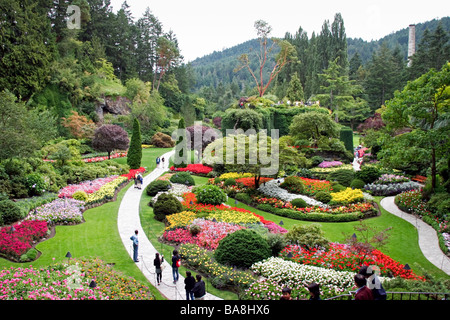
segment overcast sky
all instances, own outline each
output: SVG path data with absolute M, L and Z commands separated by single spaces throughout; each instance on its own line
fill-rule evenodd
M 449 16 L 450 12 L 450 6 L 446 0 L 412 0 L 408 1 L 386 0 L 379 1 L 353 0 L 342 1 L 334 0 L 228 0 L 224 1 L 202 0 L 127 0 L 128 4 L 135 20 L 141 17 L 148 6 L 162 24 L 165 32 L 172 30 L 178 39 L 181 52 L 187 62 L 191 61 L 198 57 L 236 45 L 256 37 L 254 22 L 261 19 L 269 23 L 272 27 L 272 36 L 283 37 L 286 32 L 295 33 L 300 26 L 305 30 L 310 38 L 313 31 L 319 34 L 324 20 L 329 20 L 331 24 L 337 11 L 342 15 L 347 36 L 353 38 L 361 38 L 368 41 L 377 40 L 393 32 L 406 28 L 411 24 L 416 24 L 437 18 Z M 110 0 L 114 11 L 119 10 L 124 0 Z

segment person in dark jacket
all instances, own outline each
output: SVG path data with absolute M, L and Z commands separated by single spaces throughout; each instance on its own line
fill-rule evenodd
M 186 277 L 184 281 L 185 285 L 186 295 L 186 300 L 194 300 L 194 295 L 193 291 L 192 291 L 195 285 L 196 281 L 194 277 L 192 276 L 190 271 L 187 271 L 186 273 Z
M 195 300 L 204 300 L 204 298 L 206 294 L 205 283 L 202 279 L 201 275 L 197 274 L 196 277 L 197 282 L 196 282 L 192 291 L 194 294 Z
M 366 284 L 366 277 L 361 274 L 356 274 L 354 277 L 355 283 L 358 288 L 355 295 L 355 300 L 374 300 L 373 293 L 372 295 L 372 290 L 367 287 Z
M 159 286 L 162 279 L 162 270 L 161 265 L 164 260 L 163 256 L 160 257 L 158 252 L 157 254 L 156 252 L 154 262 L 155 270 L 157 278 L 157 283 Z
M 372 290 L 372 295 L 373 293 L 374 300 L 386 300 L 386 292 L 381 283 L 381 282 L 378 277 L 374 271 L 372 267 L 362 266 L 359 271 L 359 274 L 362 274 L 366 279 L 368 288 Z

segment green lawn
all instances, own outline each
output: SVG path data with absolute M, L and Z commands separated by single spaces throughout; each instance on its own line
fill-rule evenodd
M 120 203 L 125 192 L 133 184 L 129 183 L 118 195 L 117 200 L 86 211 L 84 215 L 86 222 L 78 225 L 70 226 L 57 226 L 55 236 L 39 244 L 36 248 L 43 253 L 39 259 L 31 263 L 18 264 L 0 258 L 0 268 L 14 266 L 43 266 L 68 259 L 64 257 L 69 250 L 74 258 L 89 257 L 98 257 L 108 263 L 114 263 L 114 268 L 138 280 L 146 283 L 158 299 L 162 299 L 161 295 L 147 280 L 130 258 L 120 239 L 117 228 L 117 215 Z M 390 241 L 382 251 L 394 259 L 402 263 L 408 263 L 416 273 L 422 274 L 421 268 L 433 275 L 440 277 L 448 277 L 445 273 L 434 266 L 424 257 L 418 245 L 418 235 L 416 229 L 409 223 L 383 210 L 381 216 L 366 220 L 368 224 L 376 226 L 381 230 L 392 226 Z M 151 198 L 143 191 L 140 214 L 143 228 L 149 238 L 158 251 L 166 257 L 171 257 L 173 248 L 158 241 L 164 230 L 164 224 L 153 219 L 153 209 L 147 205 Z M 354 233 L 354 227 L 358 222 L 348 223 L 320 223 L 327 239 L 338 242 L 344 241 L 345 237 Z M 229 199 L 228 204 L 251 210 L 276 223 L 283 221 L 283 227 L 289 230 L 296 224 L 305 224 L 310 223 L 278 216 L 252 208 L 242 203 L 235 204 L 234 199 Z M 143 164 L 149 172 L 156 167 L 155 158 L 169 151 L 169 149 L 150 148 L 143 151 Z M 208 283 L 208 291 L 227 300 L 232 300 L 238 298 L 234 293 L 216 290 Z M 195 177 L 196 185 L 206 184 L 208 179 L 203 177 Z M 181 274 L 185 275 L 186 268 L 181 267 Z M 115 161 L 126 162 L 126 158 L 122 158 Z M 377 198 L 378 203 L 382 198 Z
M 57 226 L 55 236 L 37 245 L 37 249 L 43 254 L 36 261 L 22 264 L 14 263 L 4 259 L 0 259 L 0 268 L 14 266 L 14 267 L 31 265 L 36 267 L 50 265 L 54 262 L 64 261 L 66 253 L 69 251 L 74 258 L 91 257 L 98 257 L 102 260 L 108 263 L 115 263 L 114 268 L 119 271 L 140 281 L 144 282 L 151 288 L 157 299 L 161 298 L 159 291 L 150 284 L 129 256 L 119 236 L 117 226 L 117 216 L 120 203 L 126 191 L 134 183 L 130 183 L 122 190 L 118 193 L 117 200 L 86 211 L 84 213 L 85 222 L 79 225 L 67 226 Z M 155 158 L 171 150 L 170 149 L 152 148 L 143 150 L 143 166 L 146 166 L 148 171 L 153 170 L 156 166 Z M 126 162 L 126 158 L 115 159 L 120 162 Z

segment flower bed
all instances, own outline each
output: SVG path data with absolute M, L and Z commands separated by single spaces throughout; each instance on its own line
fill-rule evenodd
M 99 179 L 85 181 L 79 184 L 73 185 L 69 185 L 63 188 L 59 191 L 58 196 L 60 198 L 66 197 L 67 198 L 71 198 L 73 194 L 77 191 L 83 191 L 88 194 L 89 194 L 93 193 L 97 191 L 104 185 L 112 181 L 118 177 L 116 175 L 108 177 L 104 178 L 97 178 Z
M 300 264 L 292 261 L 287 261 L 281 258 L 272 257 L 264 261 L 255 264 L 250 268 L 263 278 L 252 284 L 245 292 L 244 299 L 251 300 L 280 300 L 282 288 L 289 286 L 292 290 L 291 296 L 294 298 L 305 299 L 309 299 L 309 294 L 306 286 L 313 282 L 320 284 L 321 294 L 322 299 L 346 293 L 351 290 L 356 289 L 354 283 L 354 272 L 339 271 L 313 266 Z
M 162 238 L 170 242 L 175 242 L 183 244 L 188 243 L 195 244 L 202 248 L 210 250 L 215 250 L 218 246 L 219 242 L 229 234 L 246 227 L 224 222 L 216 222 L 209 220 L 196 218 L 198 219 L 193 220 L 191 224 L 186 226 L 186 228 L 178 228 L 171 230 L 165 231 Z M 194 236 L 189 229 L 194 225 L 199 226 L 200 232 Z
M 343 165 L 344 164 L 340 161 L 323 161 L 317 166 L 320 168 L 325 168 L 338 167 Z
M 395 204 L 403 211 L 414 214 L 420 215 L 424 215 L 426 216 L 431 214 L 427 208 L 426 203 L 422 201 L 422 196 L 420 190 L 411 190 L 413 191 L 404 192 L 400 194 L 395 197 Z
M 116 271 L 102 261 L 97 259 L 93 260 L 80 260 L 72 259 L 69 264 L 63 263 L 56 264 L 45 268 L 35 268 L 31 267 L 25 268 L 19 267 L 0 270 L 0 300 L 153 300 L 154 298 L 148 287 L 144 286 L 135 280 Z M 95 280 L 97 285 L 94 289 L 88 286 L 92 280 Z
M 106 160 L 119 158 L 128 156 L 127 155 L 127 152 L 120 152 L 109 155 L 111 156 L 110 157 L 109 159 L 108 156 L 102 156 L 87 158 L 82 159 L 83 162 L 90 163 L 101 162 Z
M 47 204 L 41 206 L 29 212 L 28 217 L 27 215 L 26 220 L 38 220 L 45 221 L 49 224 L 72 224 L 81 223 L 83 218 L 84 205 L 83 201 L 76 200 L 68 198 L 69 199 L 57 199 Z
M 230 179 L 230 178 L 232 179 L 247 178 L 252 177 L 255 175 L 251 173 L 243 173 L 231 172 L 227 172 L 229 173 L 225 173 L 219 176 L 219 179 L 223 180 Z
M 213 170 L 213 168 L 202 164 L 188 164 L 187 167 L 183 168 L 177 168 L 173 166 L 171 167 L 170 168 L 171 171 L 188 171 L 194 174 L 202 175 L 206 175 Z
M 330 203 L 330 204 L 334 204 L 345 205 L 364 200 L 364 195 L 361 189 L 357 189 L 347 188 L 341 192 L 331 193 L 332 199 Z
M 399 194 L 406 191 L 418 190 L 422 187 L 420 184 L 413 181 L 407 182 L 401 182 L 395 183 L 397 182 L 387 184 L 385 183 L 378 183 L 366 184 L 363 188 L 375 196 L 391 196 Z
M 393 277 L 401 277 L 405 279 L 423 279 L 409 270 L 405 270 L 403 265 L 395 261 L 378 250 L 374 250 L 370 255 L 366 256 L 353 252 L 348 245 L 335 243 L 330 243 L 329 251 L 318 248 L 307 250 L 297 245 L 291 245 L 286 247 L 279 255 L 283 258 L 307 265 L 311 265 L 323 267 L 340 271 L 348 271 L 357 273 L 361 265 L 374 266 L 379 266 L 379 275 Z M 292 258 L 288 258 L 288 254 L 292 254 Z
M 47 235 L 47 223 L 44 221 L 23 221 L 13 226 L 15 230 L 11 230 L 11 227 L 4 227 L 0 229 L 0 253 L 10 259 L 17 260 L 31 248 L 35 242 L 40 240 Z
M 309 178 L 299 177 L 302 181 L 305 187 L 305 191 L 304 189 L 305 194 L 314 196 L 317 192 L 322 191 L 326 192 L 330 192 L 334 191 L 329 181 L 325 180 L 311 179 Z
M 146 171 L 144 167 L 141 167 L 137 169 L 131 169 L 130 168 L 129 173 L 121 175 L 122 177 L 126 177 L 129 180 L 134 179 L 137 173 L 141 173 L 141 174 L 145 172 Z
M 88 198 L 86 202 L 86 205 L 93 205 L 100 204 L 106 201 L 109 201 L 113 199 L 117 190 L 124 184 L 128 181 L 127 177 L 120 176 L 113 180 L 105 184 L 97 191 L 93 193 L 88 195 Z

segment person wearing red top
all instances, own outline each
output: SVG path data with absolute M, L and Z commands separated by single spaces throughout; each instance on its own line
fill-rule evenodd
M 374 298 L 371 289 L 366 286 L 366 279 L 364 275 L 360 274 L 356 274 L 354 277 L 355 283 L 358 288 L 355 295 L 355 300 L 374 300 Z

